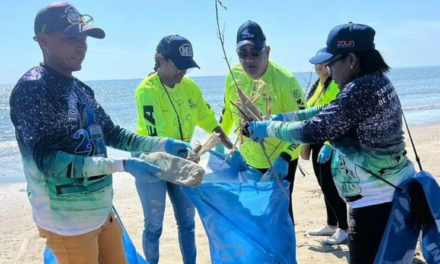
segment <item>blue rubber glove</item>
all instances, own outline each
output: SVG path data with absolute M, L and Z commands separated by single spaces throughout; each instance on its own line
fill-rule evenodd
M 317 158 L 317 162 L 321 164 L 323 164 L 327 162 L 331 158 L 333 150 L 332 146 L 324 144 L 319 153 Z
M 269 118 L 270 121 L 284 121 L 284 115 L 282 114 L 278 114 L 276 115 L 271 115 Z
M 235 149 L 231 156 L 231 159 L 232 165 L 240 171 L 244 171 L 249 169 L 248 165 L 247 165 L 246 161 L 238 149 Z
M 225 146 L 223 144 L 219 143 L 215 148 L 215 151 L 223 154 L 224 152 L 225 154 Z
M 160 180 L 151 174 L 152 173 L 156 173 L 161 171 L 162 170 L 158 167 L 143 160 L 139 158 L 130 158 L 126 160 L 125 165 L 125 171 L 129 173 L 135 177 L 136 179 L 154 181 L 158 181 Z
M 269 119 L 272 121 L 280 121 L 284 122 L 297 121 L 299 120 L 298 116 L 298 112 L 286 112 L 288 113 L 283 113 L 275 115 L 271 115 Z
M 248 130 L 249 130 L 251 134 L 250 139 L 254 140 L 255 141 L 262 142 L 267 136 L 268 138 L 267 129 L 268 124 L 269 126 L 270 121 L 252 121 L 248 123 Z
M 277 174 L 281 181 L 282 180 L 288 175 L 289 162 L 284 159 L 285 158 L 279 157 L 278 157 L 273 164 L 273 168 Z M 270 173 L 273 178 L 275 178 L 275 176 L 271 168 L 268 172 Z
M 172 139 L 170 138 L 169 140 L 168 138 L 165 144 L 165 151 L 169 154 L 179 157 L 183 158 L 187 158 L 188 154 L 188 149 L 191 149 L 191 146 L 187 143 L 183 141 Z

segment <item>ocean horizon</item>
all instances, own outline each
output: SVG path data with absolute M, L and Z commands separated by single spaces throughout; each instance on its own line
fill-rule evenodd
M 429 66 L 427 67 L 393 68 L 388 75 L 395 86 L 408 122 L 410 126 L 427 124 L 440 121 L 440 66 Z M 117 80 L 105 80 L 85 81 L 95 92 L 96 99 L 111 117 L 114 123 L 130 130 L 136 130 L 137 114 L 134 93 L 142 78 L 137 79 Z M 0 84 L 0 167 L 3 168 L 0 174 L 0 184 L 24 180 L 21 158 L 15 138 L 14 129 L 9 117 L 9 96 L 15 84 Z M 225 76 L 209 76 L 197 77 L 189 76 L 199 85 L 206 100 L 212 107 L 218 119 L 223 104 L 224 86 Z M 316 73 L 304 72 L 293 72 L 305 91 L 309 83 L 313 83 L 317 78 Z M 111 149 L 109 151 L 109 157 L 129 157 L 128 153 Z M 200 129 L 196 129 L 194 139 L 200 140 L 207 134 Z

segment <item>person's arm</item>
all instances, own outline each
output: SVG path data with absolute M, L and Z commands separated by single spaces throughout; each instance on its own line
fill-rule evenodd
M 270 120 L 277 121 L 289 122 L 294 121 L 302 121 L 307 120 L 317 115 L 321 110 L 325 108 L 326 105 L 320 105 L 322 106 L 317 106 L 297 111 L 288 112 L 275 115 L 271 116 Z
M 230 150 L 234 146 L 219 125 L 217 121 L 213 110 L 203 97 L 203 96 L 198 86 L 194 83 L 192 83 L 195 96 L 197 97 L 196 101 L 198 106 L 198 116 L 197 125 L 209 133 L 215 132 L 220 134 L 221 143 Z
M 281 94 L 282 105 L 282 109 L 286 111 L 296 112 L 297 113 L 305 108 L 304 93 L 299 83 L 293 75 L 290 80 L 289 88 L 282 89 Z M 289 162 L 294 159 L 295 159 L 299 156 L 301 148 L 301 144 L 290 144 L 285 147 L 281 152 L 279 158 L 285 161 Z
M 339 94 L 336 99 L 329 104 L 316 116 L 308 120 L 300 122 L 289 122 L 285 123 L 279 122 L 271 122 L 267 128 L 267 134 L 286 141 L 297 143 L 318 143 L 333 139 L 345 134 L 352 128 L 370 116 L 375 114 L 372 106 L 377 104 L 379 100 L 378 95 L 370 90 L 368 85 L 356 85 L 352 84 Z
M 25 160 L 29 158 L 34 160 L 39 171 L 46 177 L 77 177 L 81 178 L 102 175 L 124 170 L 123 161 L 113 159 L 98 157 L 84 157 L 67 153 L 63 150 L 62 144 L 68 139 L 59 128 L 65 125 L 63 120 L 54 120 L 58 109 L 55 109 L 54 104 L 48 100 L 49 96 L 41 86 L 35 82 L 25 82 L 18 85 L 11 94 L 10 102 L 11 110 L 11 119 L 17 131 L 17 139 L 23 151 L 22 153 Z

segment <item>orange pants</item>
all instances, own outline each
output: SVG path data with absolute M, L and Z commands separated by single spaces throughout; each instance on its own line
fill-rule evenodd
M 41 237 L 46 238 L 46 245 L 51 249 L 59 264 L 124 264 L 128 263 L 125 254 L 122 241 L 123 231 L 118 219 L 115 216 L 112 211 L 104 225 L 96 230 L 83 234 L 75 236 L 62 236 L 38 227 Z

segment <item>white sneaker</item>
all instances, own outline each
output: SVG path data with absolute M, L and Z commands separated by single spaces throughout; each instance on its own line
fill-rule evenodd
M 326 225 L 322 227 L 321 228 L 309 231 L 308 232 L 309 235 L 314 236 L 329 236 L 334 235 L 337 229 L 338 228 L 333 228 L 327 225 Z
M 343 230 L 339 228 L 337 228 L 336 232 L 329 238 L 326 240 L 324 241 L 328 244 L 333 245 L 341 244 L 345 242 L 348 238 L 348 233 Z

